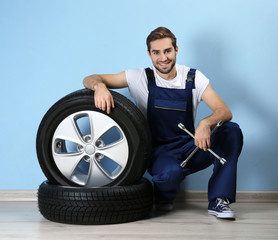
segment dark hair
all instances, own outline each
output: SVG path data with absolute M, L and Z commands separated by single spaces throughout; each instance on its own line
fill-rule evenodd
M 170 38 L 172 40 L 172 44 L 175 49 L 176 49 L 176 38 L 174 34 L 168 29 L 164 27 L 158 27 L 150 33 L 146 40 L 146 44 L 147 44 L 148 51 L 150 51 L 150 43 L 155 40 L 166 38 Z

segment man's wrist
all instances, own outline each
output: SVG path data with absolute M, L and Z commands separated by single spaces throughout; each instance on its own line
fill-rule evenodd
M 94 85 L 92 88 L 94 91 L 105 88 L 107 88 L 105 84 L 103 82 L 99 82 L 95 84 Z

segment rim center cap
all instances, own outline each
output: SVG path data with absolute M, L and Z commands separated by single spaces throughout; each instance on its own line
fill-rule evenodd
M 85 148 L 85 152 L 90 155 L 94 154 L 95 152 L 95 147 L 92 145 L 87 145 Z

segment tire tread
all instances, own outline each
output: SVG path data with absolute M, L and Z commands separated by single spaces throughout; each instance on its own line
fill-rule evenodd
M 40 212 L 46 219 L 57 222 L 75 224 L 110 224 L 128 222 L 141 219 L 149 213 L 152 207 L 153 200 L 151 183 L 148 180 L 144 179 L 135 185 L 94 188 L 64 187 L 63 186 L 53 185 L 46 181 L 41 184 L 38 191 L 38 204 Z

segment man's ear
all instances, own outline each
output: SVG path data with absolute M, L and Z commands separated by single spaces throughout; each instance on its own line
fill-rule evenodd
M 176 55 L 178 52 L 178 46 L 176 46 Z
M 151 57 L 151 54 L 149 50 L 147 50 L 149 57 Z

